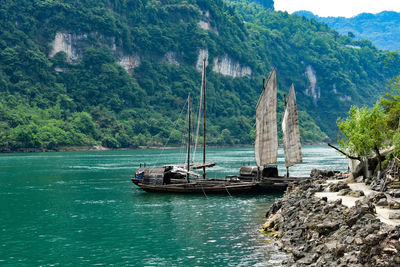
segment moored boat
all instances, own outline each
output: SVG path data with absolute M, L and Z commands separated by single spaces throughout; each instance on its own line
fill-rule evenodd
M 181 170 L 176 169 L 175 166 L 165 166 L 161 167 L 144 167 L 137 169 L 135 176 L 131 181 L 146 192 L 167 193 L 176 193 L 199 194 L 240 194 L 251 193 L 255 185 L 255 182 L 244 182 L 237 179 L 194 179 L 187 181 L 184 174 Z
M 187 154 L 187 160 L 186 164 L 177 164 L 165 165 L 161 167 L 141 167 L 136 170 L 135 176 L 132 180 L 132 182 L 146 192 L 159 193 L 199 194 L 238 194 L 251 193 L 257 184 L 252 181 L 241 181 L 234 177 L 230 177 L 223 179 L 210 179 L 206 177 L 206 168 L 215 166 L 215 163 L 206 163 L 206 109 L 205 86 L 206 68 L 204 59 L 203 64 L 203 76 L 201 98 L 203 98 L 203 125 L 204 129 L 203 144 L 203 163 L 190 163 L 191 141 L 190 128 L 191 130 L 191 115 L 190 94 L 188 97 L 188 131 Z M 202 175 L 190 170 L 193 169 L 203 169 Z

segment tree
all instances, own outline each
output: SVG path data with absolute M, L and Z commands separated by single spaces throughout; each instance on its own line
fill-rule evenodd
M 371 109 L 364 107 L 360 109 L 353 106 L 349 112 L 349 117 L 344 120 L 339 118 L 337 123 L 340 130 L 344 136 L 339 140 L 339 144 L 342 149 L 347 150 L 350 155 L 355 155 L 359 157 L 366 158 L 370 157 L 374 151 L 379 161 L 379 168 L 381 171 L 381 156 L 379 151 L 386 145 L 387 128 L 385 121 L 385 115 L 380 109 L 379 105 L 376 105 Z

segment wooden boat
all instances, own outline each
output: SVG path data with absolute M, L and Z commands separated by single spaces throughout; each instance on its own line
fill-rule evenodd
M 266 192 L 280 192 L 284 191 L 290 182 L 298 182 L 307 178 L 293 177 L 289 177 L 289 167 L 295 164 L 302 162 L 302 156 L 298 121 L 296 97 L 293 85 L 291 86 L 287 102 L 285 101 L 285 110 L 282 122 L 282 126 L 285 157 L 285 163 L 287 170 L 286 176 L 279 176 L 277 165 L 271 165 L 277 163 L 278 149 L 278 140 L 276 115 L 277 89 L 276 72 L 273 68 L 266 85 L 263 80 L 263 89 L 256 107 L 256 137 L 254 150 L 255 152 L 255 158 L 257 166 L 244 166 L 240 169 L 238 178 L 242 181 L 256 181 L 255 190 Z
M 205 82 L 205 59 L 203 62 L 202 96 L 204 100 L 203 117 L 204 136 L 203 137 L 203 162 L 195 164 L 190 162 L 190 149 L 191 137 L 190 133 L 191 125 L 191 115 L 190 94 L 188 97 L 188 134 L 187 161 L 186 165 L 180 164 L 167 165 L 160 167 L 141 167 L 136 170 L 135 176 L 132 180 L 132 182 L 146 192 L 159 193 L 201 194 L 241 194 L 253 192 L 256 183 L 249 181 L 241 181 L 237 178 L 221 179 L 207 179 L 206 174 L 206 168 L 215 166 L 215 163 L 206 163 L 206 113 Z M 197 173 L 190 171 L 192 169 L 203 169 L 202 177 Z M 194 178 L 193 180 L 190 176 Z
M 136 172 L 135 178 L 132 178 L 132 182 L 147 192 L 160 193 L 175 193 L 198 194 L 239 194 L 252 193 L 255 183 L 251 182 L 242 182 L 237 179 L 221 180 L 223 179 L 199 179 L 188 181 L 182 177 L 182 173 L 178 171 L 172 166 L 164 166 L 162 167 L 145 167 L 139 168 Z

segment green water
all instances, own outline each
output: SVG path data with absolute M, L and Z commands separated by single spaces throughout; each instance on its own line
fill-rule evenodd
M 184 160 L 185 154 L 180 150 L 164 150 L 160 156 L 161 150 L 143 150 L 4 154 L 0 155 L 0 265 L 12 266 L 19 265 L 47 266 L 56 265 L 124 265 L 147 266 L 158 265 L 199 266 L 279 266 L 285 255 L 277 250 L 260 231 L 266 211 L 278 195 L 238 196 L 207 196 L 161 195 L 142 192 L 131 183 L 130 179 L 139 163 L 145 162 L 149 165 L 171 163 Z M 209 148 L 208 160 L 218 162 L 217 166 L 209 171 L 209 177 L 222 177 L 229 174 L 235 174 L 243 163 L 253 163 L 253 148 Z M 346 169 L 346 160 L 327 147 L 309 146 L 303 149 L 304 163 L 292 168 L 292 175 L 309 175 L 311 168 Z

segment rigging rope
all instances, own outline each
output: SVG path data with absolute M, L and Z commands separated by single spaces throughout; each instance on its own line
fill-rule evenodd
M 164 152 L 169 141 L 172 135 L 173 131 L 171 131 L 171 132 L 168 138 L 159 155 L 157 159 L 153 165 L 153 167 L 157 166 L 163 153 Z M 188 100 L 186 100 L 185 104 L 182 109 L 178 117 L 178 118 L 173 125 L 172 130 L 174 130 L 175 130 L 179 121 L 179 119 L 182 115 L 182 114 L 185 109 L 187 104 L 188 104 Z
M 202 190 L 203 193 L 207 200 L 208 198 L 208 197 L 206 193 L 205 192 L 204 187 L 203 189 L 203 184 L 200 182 Z
M 227 187 L 226 188 L 226 184 L 224 184 L 224 186 L 227 192 L 230 197 L 231 199 L 232 197 L 232 196 L 229 191 Z

